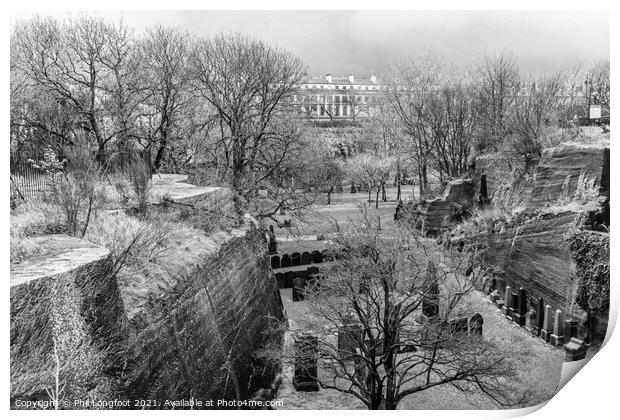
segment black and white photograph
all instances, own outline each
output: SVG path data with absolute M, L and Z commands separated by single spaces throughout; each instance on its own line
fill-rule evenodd
M 5 61 L 10 69 L 8 103 L 10 193 L 10 286 L 5 335 L 10 337 L 6 376 L 10 410 L 530 410 L 548 403 L 566 382 L 565 370 L 582 367 L 604 349 L 616 321 L 610 285 L 611 12 L 581 9 L 301 10 L 213 10 L 147 10 L 143 10 L 12 9 Z

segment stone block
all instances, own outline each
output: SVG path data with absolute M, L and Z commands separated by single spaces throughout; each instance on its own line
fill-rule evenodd
M 291 266 L 296 266 L 300 265 L 301 260 L 300 255 L 300 253 L 296 252 L 295 252 L 291 254 Z
M 283 254 L 281 257 L 281 261 L 280 266 L 283 267 L 290 267 L 291 265 L 291 259 L 289 255 L 287 254 Z
M 275 269 L 280 268 L 280 257 L 277 255 L 275 255 L 271 257 L 271 267 Z
M 300 264 L 303 265 L 307 265 L 311 263 L 311 257 L 309 252 L 303 252 L 301 255 L 300 260 Z
M 279 289 L 284 288 L 285 288 L 286 277 L 285 273 L 276 273 L 275 276 L 278 286 Z
M 470 335 L 477 336 L 482 336 L 483 324 L 483 317 L 478 313 L 474 315 L 473 315 L 471 319 L 469 321 L 469 331 Z
M 553 313 L 552 309 L 550 305 L 546 305 L 544 311 L 544 315 L 543 328 L 541 331 L 541 336 L 546 342 L 550 342 L 550 337 L 553 332 Z
M 313 263 L 322 263 L 323 261 L 323 257 L 320 251 L 316 250 L 315 250 L 311 252 L 311 259 Z
M 318 348 L 318 339 L 314 336 L 310 334 L 303 334 L 295 340 L 295 370 L 293 380 L 293 385 L 297 391 L 308 392 L 314 392 L 318 391 L 317 372 Z
M 564 347 L 566 352 L 565 361 L 568 362 L 583 360 L 585 357 L 589 346 L 582 340 L 572 337 L 568 343 Z

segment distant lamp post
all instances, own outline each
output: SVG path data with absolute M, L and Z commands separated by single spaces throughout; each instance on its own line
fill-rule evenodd
M 587 114 L 586 112 L 587 117 L 588 125 L 590 125 L 591 93 L 591 71 L 588 67 L 588 69 L 586 69 L 586 78 L 585 83 L 587 99 Z

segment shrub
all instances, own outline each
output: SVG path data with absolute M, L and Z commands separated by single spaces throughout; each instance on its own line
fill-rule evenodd
M 142 159 L 140 157 L 134 156 L 131 161 L 126 170 L 137 202 L 137 208 L 139 213 L 145 215 L 147 210 L 149 195 L 151 187 L 151 170 L 148 164 Z
M 66 172 L 56 175 L 52 183 L 50 201 L 60 207 L 64 214 L 69 234 L 84 236 L 91 218 L 103 205 L 105 201 L 103 189 L 101 182 L 101 170 L 99 164 L 93 159 L 87 147 L 76 146 L 66 150 L 68 161 Z
M 585 310 L 593 310 L 607 313 L 609 309 L 610 288 L 610 273 L 609 256 L 610 248 L 609 235 L 607 234 L 583 230 L 577 227 L 573 227 L 567 233 L 565 237 L 568 243 L 571 255 L 576 264 L 576 268 L 579 281 L 578 285 L 576 302 Z
M 11 212 L 10 223 L 10 259 L 11 263 L 18 262 L 30 256 L 39 255 L 48 251 L 43 242 L 32 240 L 32 236 L 62 232 L 66 230 L 66 225 L 63 219 L 61 209 L 53 204 L 42 201 L 36 201 L 34 202 L 27 202 L 20 205 Z

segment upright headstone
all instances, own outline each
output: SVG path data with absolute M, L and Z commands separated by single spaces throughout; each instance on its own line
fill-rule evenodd
M 270 225 L 269 230 L 268 254 L 276 254 L 277 252 L 277 244 L 273 226 L 274 225 Z
M 285 288 L 285 281 L 286 277 L 285 273 L 276 273 L 275 276 L 278 286 L 279 289 L 284 288 Z
M 311 252 L 311 259 L 313 263 L 321 263 L 323 262 L 323 258 L 321 252 L 317 250 L 315 250 Z
M 300 255 L 300 253 L 296 252 L 295 252 L 291 254 L 291 266 L 296 266 L 300 265 L 301 260 Z
M 467 335 L 469 328 L 469 322 L 467 317 L 463 317 L 455 319 L 450 321 L 450 331 L 452 335 L 456 336 Z
M 275 255 L 271 257 L 271 267 L 275 269 L 280 268 L 280 257 L 277 255 Z
M 295 342 L 295 370 L 293 380 L 293 385 L 297 391 L 312 392 L 318 391 L 317 371 L 318 349 L 318 338 L 310 334 L 302 334 Z
M 542 297 L 538 299 L 538 300 L 536 308 L 536 325 L 533 330 L 532 333 L 537 336 L 540 335 L 541 332 L 543 328 L 544 324 L 545 307 L 543 298 Z
M 303 252 L 301 255 L 300 259 L 301 265 L 306 265 L 311 263 L 311 257 L 309 252 Z
M 350 192 L 351 194 L 355 194 L 357 191 L 357 190 L 354 184 L 352 183 L 350 188 Z
M 554 314 L 551 306 L 546 304 L 544 312 L 544 318 L 543 327 L 541 331 L 541 336 L 546 342 L 550 341 L 553 330 L 553 318 Z
M 550 344 L 554 346 L 561 346 L 564 342 L 564 338 L 563 334 L 564 330 L 564 319 L 562 311 L 558 309 L 555 314 L 553 333 L 550 338 Z
M 536 326 L 537 320 L 537 315 L 536 311 L 533 306 L 527 314 L 526 324 L 525 327 L 528 331 L 534 335 L 536 335 L 534 331 Z
M 512 311 L 512 296 L 513 296 L 511 287 L 506 285 L 505 292 L 504 305 L 502 309 L 502 314 L 507 317 L 511 319 Z
M 358 348 L 354 350 L 356 354 L 354 358 L 354 374 L 358 381 L 362 384 L 366 384 L 367 374 L 367 367 L 365 358 L 364 358 L 361 350 Z
M 512 305 L 511 309 L 512 309 L 510 318 L 515 322 L 516 322 L 516 316 L 518 312 L 519 304 L 519 293 L 513 291 L 512 296 Z
M 282 254 L 280 266 L 283 268 L 286 267 L 290 267 L 291 265 L 291 260 L 289 254 L 284 254 L 283 256 Z
M 362 327 L 354 321 L 354 317 L 350 316 L 343 319 L 343 325 L 339 326 L 338 331 L 337 347 L 340 358 L 349 359 L 354 356 L 355 352 L 362 344 L 361 342 L 362 338 Z
M 527 314 L 527 292 L 522 286 L 518 291 L 518 301 L 517 305 L 515 309 L 516 313 L 514 315 L 514 319 L 516 323 L 523 327 L 525 326 Z
M 584 341 L 579 339 L 573 336 L 568 343 L 564 346 L 565 352 L 566 350 L 565 362 L 569 362 L 581 360 L 585 358 L 587 352 L 588 346 Z
M 439 286 L 437 280 L 436 268 L 433 262 L 429 262 L 427 268 L 425 283 L 425 288 L 426 288 L 422 303 L 422 311 L 423 315 L 426 319 L 433 318 L 439 314 Z
M 483 317 L 478 313 L 475 313 L 469 321 L 469 327 L 470 335 L 475 336 L 482 336 L 483 321 Z
M 292 286 L 292 282 L 295 277 L 297 277 L 295 272 L 291 271 L 285 273 L 285 288 L 291 288 Z
M 564 321 L 564 342 L 568 342 L 572 339 L 570 338 L 577 336 L 578 322 L 575 320 L 569 319 Z

